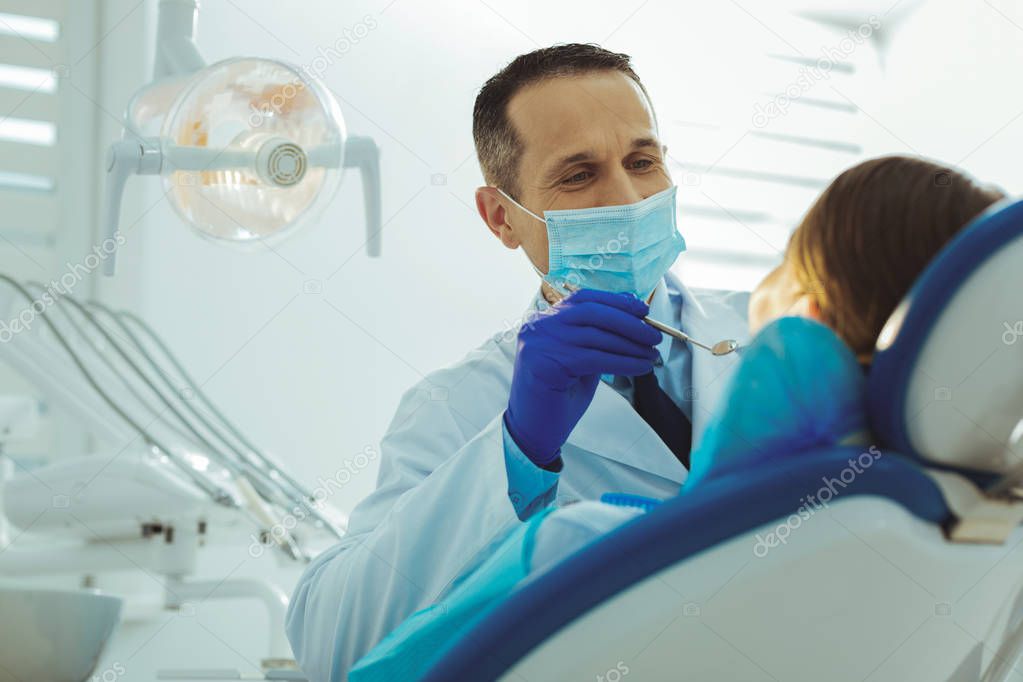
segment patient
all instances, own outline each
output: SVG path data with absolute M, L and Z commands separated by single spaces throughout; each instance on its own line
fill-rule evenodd
M 920 158 L 892 156 L 866 161 L 840 174 L 815 202 L 789 240 L 782 264 L 767 276 L 750 297 L 749 324 L 755 338 L 744 350 L 714 419 L 692 453 L 692 467 L 681 494 L 701 485 L 702 481 L 776 458 L 796 456 L 822 447 L 870 441 L 864 404 L 865 378 L 881 328 L 926 266 L 960 229 L 1003 196 L 999 190 L 981 186 L 962 173 Z M 356 665 L 349 676 L 353 682 L 381 679 L 413 679 L 456 635 L 525 579 L 533 578 L 604 533 L 644 513 L 647 506 L 624 506 L 588 501 L 561 508 L 543 510 L 510 532 L 480 566 L 462 578 L 438 603 L 411 616 Z
M 724 403 L 693 454 L 688 486 L 695 485 L 712 470 L 721 474 L 740 461 L 746 466 L 777 451 L 797 451 L 870 438 L 863 406 L 864 374 L 871 362 L 876 340 L 889 317 L 931 260 L 971 220 L 1004 196 L 1000 190 L 980 185 L 962 173 L 916 157 L 892 156 L 866 161 L 840 174 L 814 203 L 791 236 L 782 263 L 761 282 L 749 300 L 750 333 L 762 332 L 747 350 L 731 381 L 731 391 L 742 392 L 743 400 Z M 759 391 L 761 400 L 754 400 L 753 391 Z

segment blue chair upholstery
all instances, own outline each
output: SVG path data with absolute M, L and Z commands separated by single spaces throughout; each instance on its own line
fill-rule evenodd
M 823 479 L 836 478 L 862 450 L 855 447 L 841 447 L 767 466 L 725 475 L 668 501 L 646 515 L 601 538 L 551 571 L 516 591 L 515 596 L 481 619 L 466 637 L 452 643 L 422 679 L 432 681 L 496 679 L 536 647 L 573 620 L 608 599 L 661 570 L 692 557 L 724 541 L 794 513 L 807 490 L 819 488 Z M 881 496 L 891 499 L 920 519 L 942 525 L 951 515 L 939 490 L 915 463 L 897 455 L 885 453 L 873 465 L 869 476 L 858 476 L 840 492 L 843 499 L 850 496 Z

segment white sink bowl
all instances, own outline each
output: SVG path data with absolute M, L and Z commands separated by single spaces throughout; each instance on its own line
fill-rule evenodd
M 83 682 L 92 674 L 109 639 L 119 620 L 122 603 L 120 598 L 89 591 L 67 591 L 0 588 L 0 682 Z

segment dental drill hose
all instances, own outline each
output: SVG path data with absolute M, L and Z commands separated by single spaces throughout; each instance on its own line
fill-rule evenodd
M 85 366 L 78 354 L 73 350 L 65 337 L 49 317 L 47 311 L 43 310 L 38 314 L 44 324 L 51 332 L 79 370 L 86 381 L 108 407 L 131 427 L 146 444 L 164 454 L 216 503 L 229 508 L 238 508 L 238 504 L 229 492 L 205 479 L 200 473 L 186 463 L 180 461 L 173 451 L 155 438 L 151 433 L 136 421 L 101 388 L 93 375 Z M 7 283 L 30 303 L 34 302 L 30 293 L 21 283 L 0 272 L 0 281 Z

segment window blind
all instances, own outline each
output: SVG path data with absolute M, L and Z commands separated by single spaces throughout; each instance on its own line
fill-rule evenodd
M 871 123 L 860 107 L 871 108 L 880 80 L 879 60 L 872 37 L 880 24 L 874 18 L 861 24 L 839 27 L 781 14 L 750 17 L 739 14 L 725 33 L 734 39 L 690 48 L 672 75 L 672 92 L 658 108 L 662 136 L 668 146 L 670 169 L 679 188 L 679 223 L 689 248 L 675 266 L 690 286 L 730 289 L 751 289 L 780 260 L 790 234 L 810 205 L 836 174 L 868 156 L 867 141 Z

